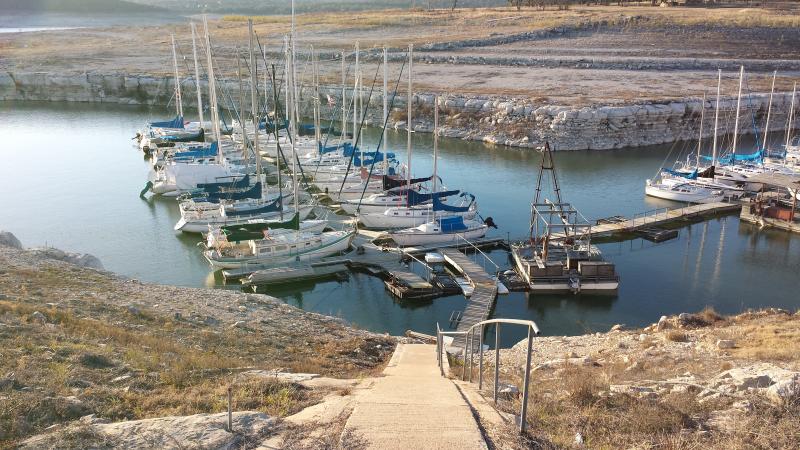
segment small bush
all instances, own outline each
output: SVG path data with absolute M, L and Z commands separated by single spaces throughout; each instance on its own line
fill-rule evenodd
M 90 353 L 84 353 L 78 358 L 78 362 L 82 365 L 86 367 L 98 369 L 103 368 L 113 367 L 115 365 L 110 359 L 103 355 Z
M 689 338 L 687 334 L 681 331 L 676 330 L 672 330 L 667 333 L 666 337 L 669 341 L 676 342 L 686 342 L 690 339 Z

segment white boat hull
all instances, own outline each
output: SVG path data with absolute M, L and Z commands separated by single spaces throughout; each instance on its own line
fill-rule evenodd
M 388 234 L 399 246 L 413 246 L 422 245 L 443 244 L 464 242 L 464 239 L 468 240 L 481 238 L 485 236 L 488 228 L 485 224 L 481 226 L 468 229 L 463 231 L 450 233 L 434 232 L 429 233 L 423 232 L 405 232 L 402 231 Z
M 278 256 L 274 256 L 267 258 L 260 258 L 255 256 L 237 259 L 235 258 L 216 258 L 213 251 L 207 251 L 203 253 L 213 269 L 236 269 L 248 267 L 284 264 L 301 261 L 309 261 L 333 255 L 346 250 L 350 247 L 351 242 L 355 235 L 354 231 L 350 232 L 330 232 L 339 234 L 341 236 L 321 247 L 302 252 L 294 253 L 288 253 Z

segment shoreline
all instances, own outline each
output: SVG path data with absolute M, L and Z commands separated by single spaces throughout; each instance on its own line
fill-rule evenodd
M 715 97 L 704 101 L 696 97 L 649 102 L 584 106 L 539 105 L 534 99 L 508 96 L 457 94 L 438 98 L 442 116 L 440 136 L 520 148 L 536 148 L 548 141 L 557 150 L 603 150 L 654 145 L 695 140 L 700 136 L 701 113 L 705 110 L 705 118 L 714 118 Z M 174 82 L 168 77 L 142 76 L 121 73 L 109 74 L 56 75 L 44 72 L 26 73 L 0 73 L 0 101 L 22 101 L 108 103 L 127 105 L 167 106 L 171 103 Z M 765 122 L 770 94 L 750 94 L 742 107 L 744 116 L 752 114 L 754 118 L 740 122 L 740 135 L 755 134 L 754 124 Z M 433 132 L 433 107 L 437 95 L 417 91 L 412 99 L 415 106 L 413 131 Z M 770 131 L 785 131 L 792 93 L 776 92 L 773 98 Z M 398 94 L 395 99 L 388 126 L 397 129 L 405 129 L 405 96 Z M 373 98 L 364 101 L 369 112 L 365 121 L 366 125 L 381 126 L 381 94 L 373 94 Z M 328 96 L 341 106 L 341 86 L 320 86 L 321 97 Z M 722 97 L 720 101 L 721 114 L 728 115 L 736 108 L 736 98 Z M 187 106 L 197 103 L 194 91 L 188 84 L 184 89 L 183 100 Z M 731 134 L 733 127 L 731 120 L 721 120 L 718 136 Z M 238 83 L 226 81 L 219 83 L 236 99 L 239 87 Z M 703 122 L 702 139 L 713 136 L 713 119 Z M 337 118 L 338 106 L 333 110 L 324 107 L 320 113 L 323 120 Z M 300 106 L 300 113 L 310 118 L 313 107 L 309 101 Z M 796 117 L 794 127 L 800 126 L 800 117 Z

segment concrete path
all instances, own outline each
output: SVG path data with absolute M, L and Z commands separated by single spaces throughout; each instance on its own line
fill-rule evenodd
M 399 344 L 384 373 L 384 377 L 378 379 L 370 390 L 358 399 L 355 407 L 346 424 L 345 435 L 349 432 L 354 439 L 365 441 L 369 448 L 382 449 L 486 449 L 487 445 L 468 405 L 452 381 L 441 376 L 437 364 L 435 345 L 417 344 Z

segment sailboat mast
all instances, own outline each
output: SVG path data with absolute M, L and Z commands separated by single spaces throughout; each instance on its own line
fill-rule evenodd
M 704 125 L 704 116 L 706 100 L 706 95 L 704 91 L 702 103 L 701 113 L 700 130 L 698 139 L 696 167 L 699 167 L 701 150 L 702 146 L 702 141 Z
M 387 85 L 388 81 L 388 60 L 386 47 L 384 45 L 383 50 L 383 121 L 384 128 L 383 131 L 383 138 L 384 154 L 388 154 L 387 149 L 386 151 L 388 134 L 386 125 L 388 122 L 388 89 Z M 384 155 L 383 162 L 384 174 L 387 174 L 388 164 L 388 160 Z
M 409 44 L 409 51 L 408 55 L 409 61 L 407 104 L 407 175 L 406 173 L 407 181 L 407 187 L 410 191 L 411 182 L 412 150 L 412 103 L 413 99 L 412 95 L 413 55 L 413 44 Z
M 197 55 L 196 36 L 196 27 L 194 22 L 192 22 L 191 25 L 192 38 L 193 54 L 195 70 L 195 80 L 197 95 L 197 101 L 200 125 L 202 129 L 204 120 L 202 102 L 202 98 L 200 78 L 200 73 L 198 59 Z
M 787 125 L 786 134 L 786 138 L 785 151 L 788 150 L 789 144 L 790 144 L 791 134 L 794 118 L 795 103 L 796 93 L 796 83 L 795 81 L 793 88 L 789 117 Z
M 321 144 L 321 131 L 320 129 L 321 125 L 320 110 L 321 106 L 320 101 L 318 57 L 312 45 L 311 49 L 312 57 L 312 69 L 314 89 L 314 100 L 313 104 L 314 108 L 314 117 L 315 137 L 317 145 L 318 149 Z
M 360 129 L 357 126 L 358 103 L 357 102 L 358 98 L 357 94 L 359 85 L 359 71 L 360 67 L 359 48 L 359 42 L 355 42 L 355 63 L 354 78 L 353 101 L 353 135 L 352 142 L 355 147 L 357 140 L 357 134 L 360 133 Z
M 249 40 L 249 53 L 251 77 L 250 89 L 251 91 L 251 110 L 252 120 L 254 127 L 254 135 L 253 142 L 254 154 L 257 178 L 260 182 L 262 169 L 261 164 L 261 155 L 259 149 L 259 138 L 258 134 L 259 128 L 259 114 L 257 88 L 258 79 L 257 74 L 257 61 L 255 57 L 254 46 L 254 37 L 253 22 L 251 18 L 248 20 Z
M 293 47 L 294 43 L 290 40 L 287 49 L 287 64 L 288 68 L 287 72 L 289 76 L 287 83 L 287 107 L 289 110 L 291 146 L 293 185 L 293 200 L 295 212 L 298 213 L 298 192 L 297 169 L 296 146 L 297 148 L 297 117 L 295 111 L 295 97 L 294 60 L 293 55 L 294 51 Z
M 346 140 L 347 132 L 347 124 L 346 101 L 346 80 L 345 59 L 346 57 L 344 49 L 342 52 L 341 73 L 342 79 L 342 104 L 341 106 L 342 114 L 341 142 L 343 145 Z
M 712 166 L 716 166 L 717 148 L 718 129 L 719 113 L 720 94 L 721 80 L 721 69 L 718 69 L 718 82 L 716 99 L 715 114 L 714 130 L 712 152 Z
M 773 100 L 774 91 L 777 71 L 774 71 L 772 81 L 771 88 L 768 105 L 767 116 L 764 131 L 763 145 L 762 145 L 765 150 L 767 146 L 767 139 L 768 135 L 771 116 L 771 111 Z
M 437 192 L 438 174 L 437 176 L 438 157 L 439 113 L 439 100 L 438 96 L 434 98 L 435 103 L 434 110 L 434 120 L 433 153 L 433 186 L 432 191 L 433 193 Z
M 206 45 L 207 64 L 209 91 L 209 96 L 211 116 L 214 135 L 214 139 L 218 144 L 218 149 L 217 158 L 220 163 L 223 161 L 222 152 L 222 148 L 220 140 L 221 134 L 219 124 L 219 119 L 217 107 L 216 90 L 216 84 L 213 69 L 212 57 L 210 41 L 210 37 L 208 31 L 207 17 L 203 16 Z
M 732 153 L 734 156 L 731 161 L 735 163 L 735 157 L 737 145 L 739 124 L 739 118 L 741 102 L 741 97 L 743 80 L 744 68 L 743 64 L 740 69 L 740 73 L 736 112 L 734 133 L 733 138 L 733 142 Z
M 172 48 L 173 62 L 174 68 L 175 86 L 175 90 L 176 106 L 177 114 L 183 121 L 183 111 L 181 95 L 180 79 L 178 69 L 177 61 L 176 48 L 174 34 L 171 34 Z

